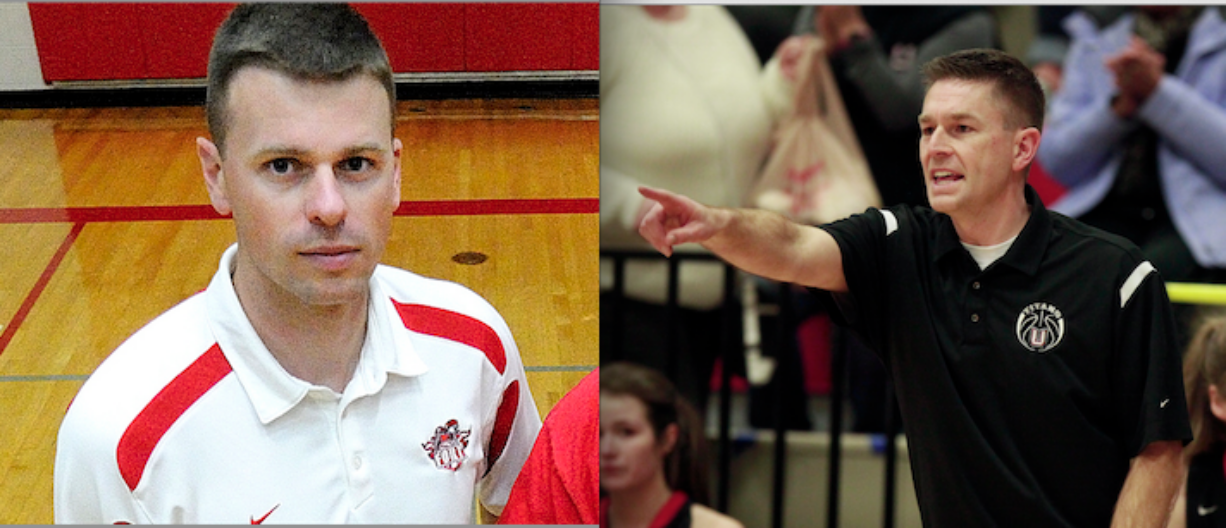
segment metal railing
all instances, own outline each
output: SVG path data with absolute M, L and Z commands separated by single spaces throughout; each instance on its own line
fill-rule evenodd
M 735 302 L 727 302 L 735 296 L 736 269 L 724 263 L 723 293 L 725 301 L 722 308 L 723 331 L 727 333 L 721 341 L 720 357 L 722 362 L 719 397 L 718 444 L 716 509 L 727 513 L 729 501 L 729 480 L 731 464 L 731 367 L 733 354 L 743 353 L 741 336 L 731 335 L 738 316 Z M 658 253 L 643 251 L 613 251 L 601 250 L 601 258 L 611 259 L 615 268 L 610 302 L 601 304 L 601 317 L 611 317 L 620 322 L 625 296 L 625 273 L 627 260 L 641 260 L 655 262 L 666 261 L 668 266 L 667 293 L 665 313 L 667 332 L 666 341 L 675 352 L 678 344 L 679 278 L 681 261 L 699 261 L 722 262 L 712 255 L 696 253 L 674 253 L 673 257 L 666 259 Z M 776 405 L 774 411 L 776 446 L 774 456 L 772 515 L 772 527 L 782 528 L 786 446 L 786 428 L 781 406 Z M 676 354 L 670 354 L 667 359 L 665 375 L 672 380 L 677 380 L 680 372 Z M 609 337 L 610 346 L 619 354 L 621 349 L 621 331 Z M 781 383 L 775 383 L 775 402 L 782 401 Z M 787 284 L 781 284 L 781 288 L 787 288 Z

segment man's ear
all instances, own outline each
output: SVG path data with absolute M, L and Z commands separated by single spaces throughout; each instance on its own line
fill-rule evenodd
M 211 141 L 199 136 L 196 141 L 197 147 L 197 154 L 201 164 L 206 186 L 212 205 L 217 212 L 223 216 L 232 214 L 232 209 L 225 191 L 225 176 L 222 167 L 222 159 L 218 147 Z
M 402 178 L 401 173 L 402 163 L 401 165 L 403 147 L 402 143 L 399 139 L 393 138 L 393 153 L 394 165 L 393 169 L 394 179 L 394 202 L 393 209 L 398 208 L 400 204 L 401 196 L 401 186 Z
M 1028 127 L 1018 131 L 1015 135 L 1014 141 L 1012 170 L 1016 172 L 1023 171 L 1032 164 L 1036 157 L 1041 138 L 1041 133 L 1036 127 Z

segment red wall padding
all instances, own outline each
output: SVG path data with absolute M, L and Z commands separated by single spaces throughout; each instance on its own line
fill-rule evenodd
M 395 72 L 472 72 L 538 70 L 596 70 L 599 66 L 599 9 L 597 3 L 579 4 L 372 4 L 355 4 L 383 42 Z M 216 28 L 234 4 L 56 4 L 30 3 L 29 8 L 45 80 L 50 81 L 119 79 L 200 78 L 206 76 L 208 51 Z
M 571 12 L 566 5 L 532 4 L 475 4 L 469 6 L 466 21 L 466 63 L 468 71 L 563 70 L 571 69 Z
M 235 4 L 187 4 L 152 3 L 138 4 L 139 20 L 143 27 L 143 38 L 148 78 L 201 78 L 207 75 L 208 55 L 215 32 Z
M 44 77 L 48 81 L 88 78 L 99 79 L 146 79 L 146 67 L 142 45 L 144 37 L 137 19 L 137 4 L 44 4 L 30 3 L 29 8 Z
M 394 72 L 464 72 L 464 27 L 465 5 L 444 3 L 408 5 L 398 4 L 374 3 L 370 4 L 354 4 L 355 8 L 366 18 L 386 49 Z
M 573 55 L 572 70 L 599 70 L 599 4 L 572 4 L 568 6 L 575 10 L 570 28 L 573 32 L 574 38 L 572 43 Z

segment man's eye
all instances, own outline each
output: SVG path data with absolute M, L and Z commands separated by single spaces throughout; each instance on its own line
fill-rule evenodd
M 921 127 L 921 129 L 922 135 L 927 136 L 931 136 L 934 131 L 934 127 Z
M 271 172 L 281 175 L 290 173 L 294 168 L 294 162 L 289 159 L 281 158 L 283 159 L 278 159 L 268 162 L 267 165 Z
M 366 170 L 368 170 L 373 167 L 373 162 L 366 158 L 354 157 L 343 161 L 340 167 L 344 170 L 352 172 L 360 172 Z

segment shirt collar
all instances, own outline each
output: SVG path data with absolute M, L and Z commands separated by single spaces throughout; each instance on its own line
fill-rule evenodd
M 271 354 L 253 328 L 238 299 L 232 283 L 232 275 L 237 244 L 233 244 L 223 253 L 218 269 L 206 292 L 206 303 L 210 328 L 222 351 L 231 365 L 262 423 L 267 424 L 283 415 L 304 399 L 309 392 L 317 387 L 288 373 Z M 427 367 L 414 350 L 407 334 L 378 279 L 372 276 L 371 283 L 367 335 L 355 373 L 343 397 L 348 400 L 378 392 L 386 382 L 387 372 L 409 377 L 427 372 Z
M 1028 183 L 1025 188 L 1025 200 L 1032 210 L 1026 224 L 1007 253 L 997 261 L 996 265 L 1007 265 L 1031 276 L 1036 274 L 1045 252 L 1051 233 L 1051 218 L 1036 191 Z M 951 219 L 943 214 L 938 216 L 933 260 L 938 261 L 954 251 L 965 252 Z
M 410 377 L 425 373 L 429 369 L 414 348 L 407 329 L 394 306 L 393 301 L 376 272 L 370 282 L 370 297 L 367 334 L 362 356 L 348 392 L 356 391 L 352 398 L 377 393 L 386 381 L 388 374 Z

